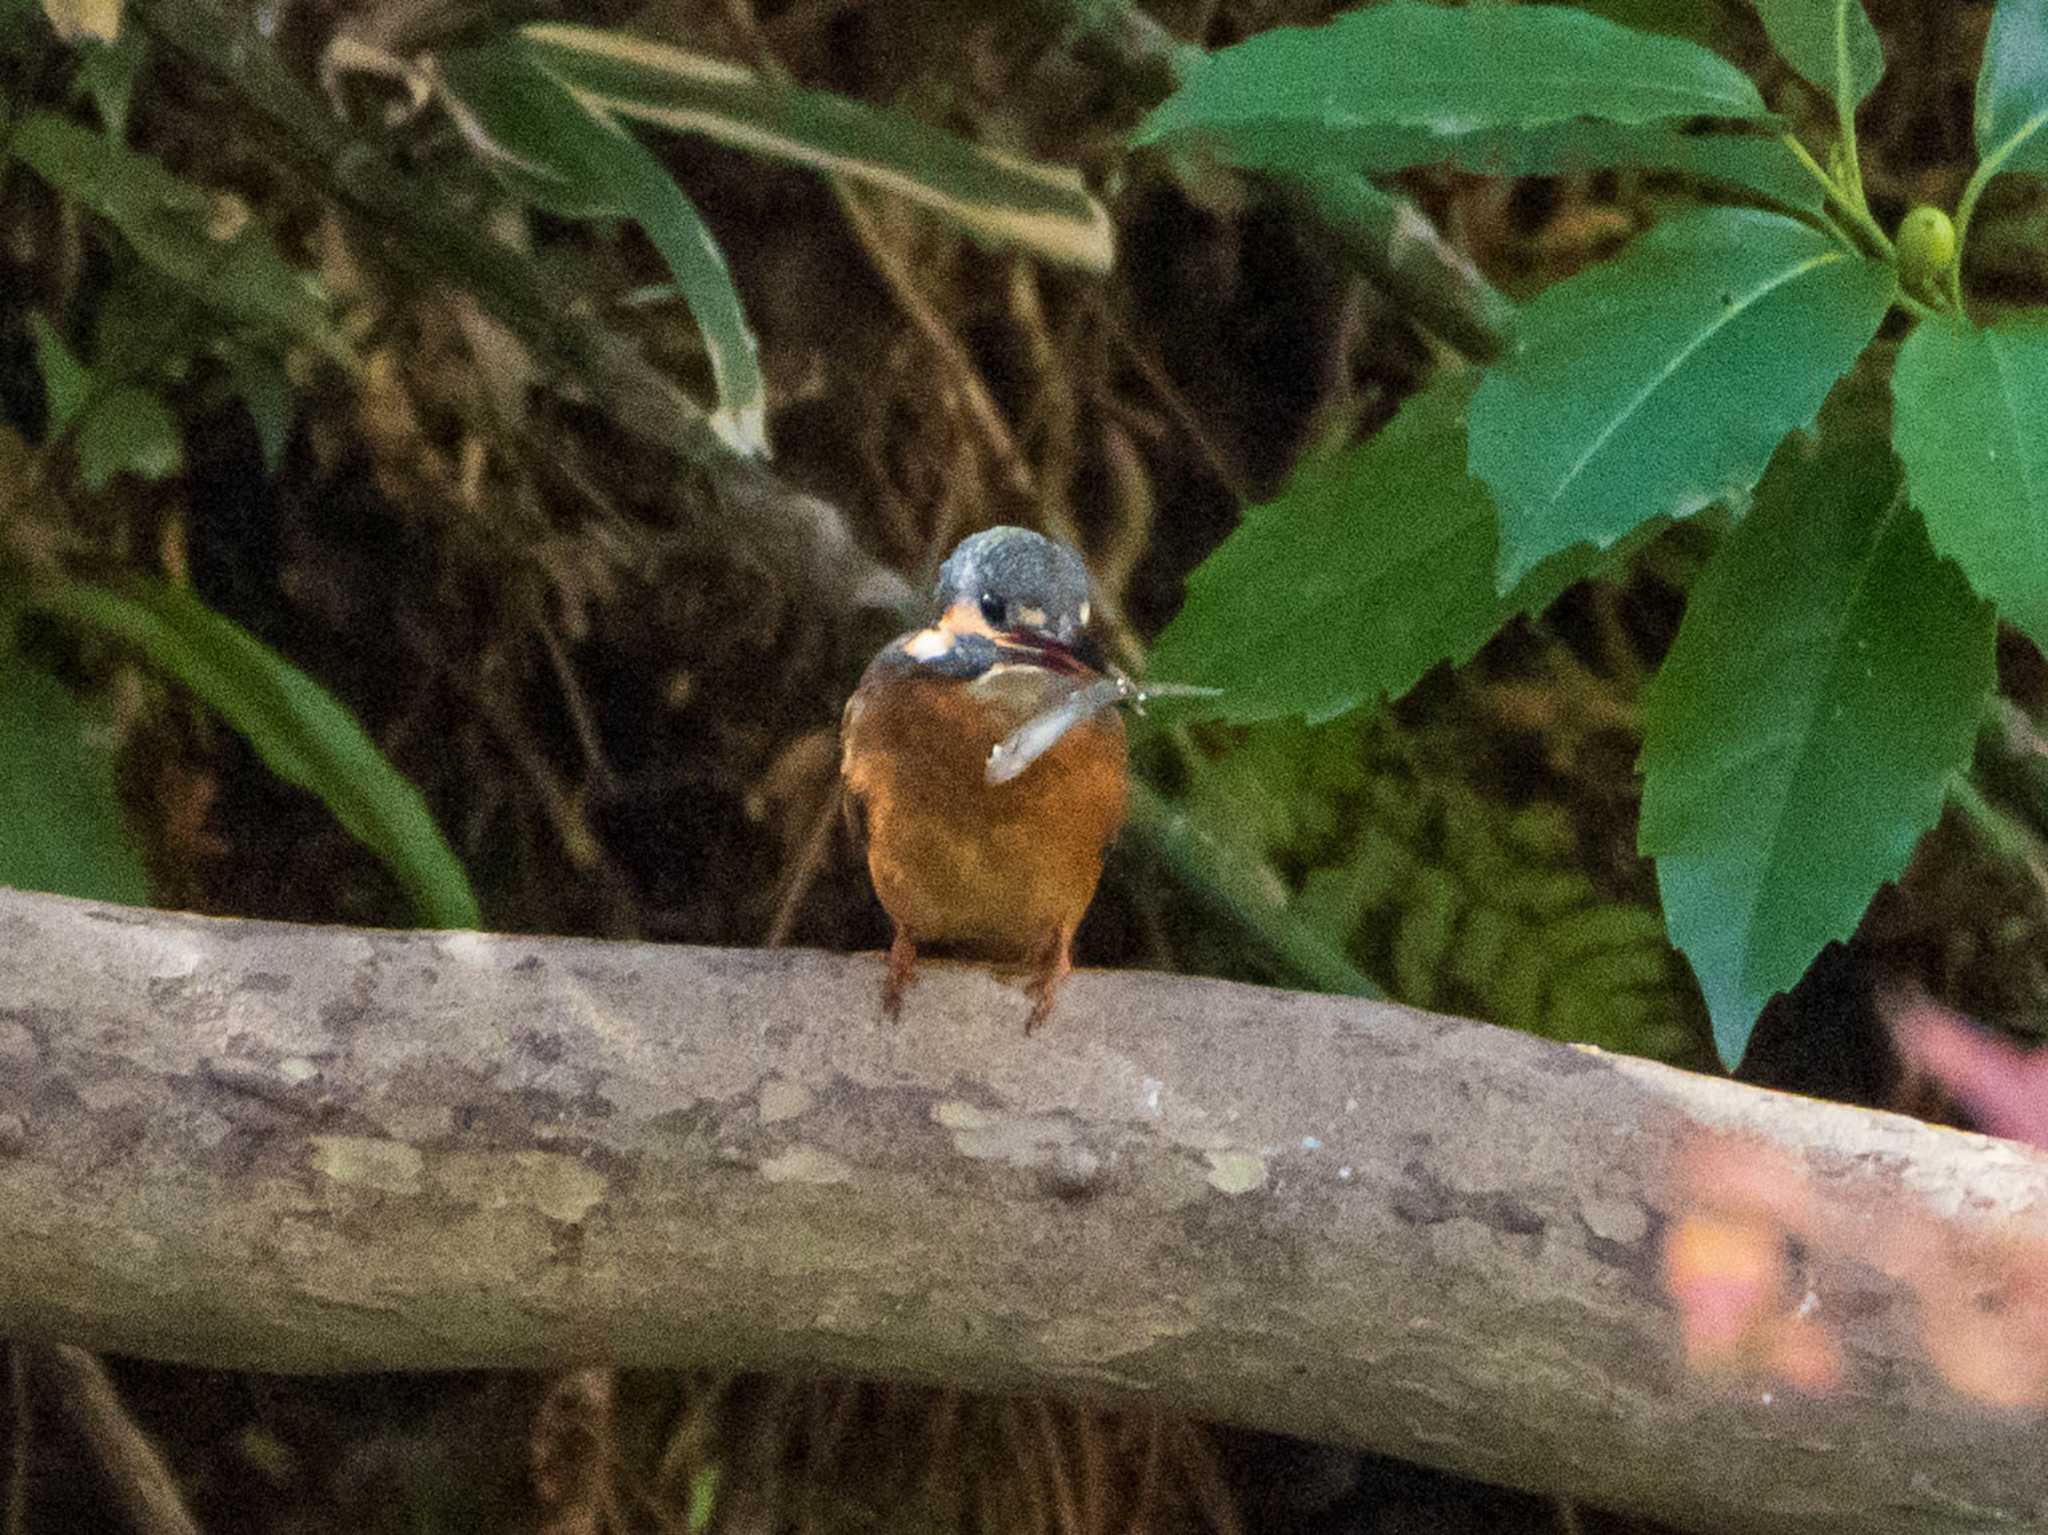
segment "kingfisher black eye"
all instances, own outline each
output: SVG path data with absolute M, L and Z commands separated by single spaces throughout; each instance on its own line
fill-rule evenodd
M 985 594 L 979 600 L 979 610 L 982 617 L 991 628 L 1000 629 L 1004 626 L 1005 605 L 1001 598 L 991 594 Z

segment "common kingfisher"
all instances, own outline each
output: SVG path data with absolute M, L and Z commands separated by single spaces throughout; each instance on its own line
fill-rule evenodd
M 1028 1033 L 1045 1021 L 1071 964 L 1072 940 L 1097 888 L 1106 852 L 1125 818 L 1128 786 L 1125 727 L 1117 708 L 1096 708 L 1076 695 L 1117 678 L 1088 632 L 1091 609 L 1088 570 L 1074 549 L 1024 528 L 1001 526 L 969 536 L 943 562 L 935 589 L 936 621 L 889 642 L 869 665 L 842 716 L 842 767 L 850 819 L 865 832 L 872 885 L 895 927 L 881 999 L 887 1015 L 897 1017 L 921 944 L 1030 968 Z M 1071 701 L 1073 719 L 1013 777 L 990 771 L 991 754 L 1015 732 Z

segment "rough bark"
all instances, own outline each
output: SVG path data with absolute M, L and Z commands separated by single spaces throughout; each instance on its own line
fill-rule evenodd
M 2018 1312 L 2041 1240 L 2048 1159 L 2017 1146 L 1692 1075 L 1397 1007 L 1150 974 L 1077 974 L 1049 1028 L 1027 1040 L 1021 994 L 973 968 L 930 966 L 895 1027 L 878 1017 L 876 957 L 293 927 L 121 909 L 0 891 L 0 1328 L 13 1336 L 251 1370 L 702 1363 L 952 1381 L 980 1388 L 1144 1396 L 1194 1414 L 1293 1431 L 1711 1529 L 2048 1529 L 2048 1474 L 2035 1413 L 1992 1413 L 1956 1393 L 1929 1359 L 1926 1280 L 1897 1242 L 1973 1255 L 1971 1306 Z M 1776 1217 L 1810 1239 L 1797 1286 L 1840 1339 L 1840 1370 L 1818 1396 L 1704 1381 L 1685 1367 L 1660 1268 L 1660 1234 L 1718 1196 L 1697 1174 L 1703 1145 L 1788 1170 Z

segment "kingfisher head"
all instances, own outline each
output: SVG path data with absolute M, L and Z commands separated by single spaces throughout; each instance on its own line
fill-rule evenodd
M 1087 629 L 1091 614 L 1089 576 L 1080 555 L 1069 546 L 1024 528 L 999 525 L 964 539 L 941 566 L 935 593 L 939 628 L 953 635 L 981 634 L 1018 657 L 1063 670 L 1103 670 L 1102 657 Z

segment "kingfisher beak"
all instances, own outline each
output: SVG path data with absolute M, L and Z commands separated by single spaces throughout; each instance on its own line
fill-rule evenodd
M 1063 648 L 1076 660 L 1098 674 L 1108 674 L 1111 668 L 1095 637 L 1083 629 L 1063 644 Z
M 1057 671 L 1079 674 L 1107 675 L 1111 669 L 1096 639 L 1084 629 L 1075 627 L 1068 632 L 1039 629 L 1019 630 L 1003 637 L 1005 641 L 1030 654 L 1042 665 Z

